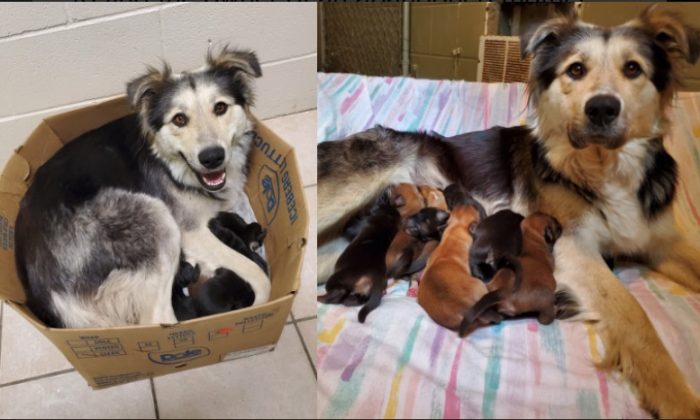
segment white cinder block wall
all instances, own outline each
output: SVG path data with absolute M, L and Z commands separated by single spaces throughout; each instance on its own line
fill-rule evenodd
M 261 119 L 316 108 L 316 5 L 307 3 L 234 3 L 214 4 L 192 3 L 0 3 L 0 167 L 4 165 L 12 150 L 19 146 L 42 118 L 124 93 L 126 82 L 142 73 L 147 65 L 160 66 L 160 60 L 165 59 L 177 71 L 197 68 L 202 65 L 209 45 L 221 46 L 227 43 L 256 51 L 262 65 L 263 77 L 257 80 L 257 102 L 254 112 Z

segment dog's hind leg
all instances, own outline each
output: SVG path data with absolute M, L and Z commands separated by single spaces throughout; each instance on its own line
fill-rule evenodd
M 74 283 L 68 292 L 57 291 L 52 293 L 52 300 L 66 327 L 77 328 L 121 326 L 133 324 L 177 323 L 172 304 L 172 289 L 180 257 L 180 230 L 170 211 L 162 201 L 143 194 L 119 190 L 106 189 L 89 202 L 58 230 L 57 238 L 70 238 L 53 247 L 62 257 L 64 271 L 68 265 L 71 256 L 87 255 L 82 259 L 72 263 L 81 269 L 71 278 Z
M 435 142 L 439 140 L 416 133 L 403 133 L 378 127 L 354 135 L 342 140 L 321 143 L 318 147 L 318 231 L 320 236 L 333 229 L 339 230 L 349 220 L 351 216 L 377 196 L 382 190 L 392 184 L 407 182 L 418 184 L 423 183 L 443 187 L 449 183 L 433 156 L 428 153 L 421 153 L 422 147 L 428 142 Z
M 596 326 L 605 347 L 605 358 L 597 365 L 604 369 L 616 369 L 637 388 L 641 402 L 648 411 L 663 418 L 700 418 L 700 401 L 686 382 L 682 373 L 661 341 L 648 317 L 640 305 L 608 268 L 595 246 L 589 246 L 585 240 L 577 234 L 568 232 L 559 239 L 554 248 L 557 264 L 555 275 L 558 284 L 570 288 L 586 313 L 597 319 Z
M 336 261 L 349 241 L 336 239 L 342 232 L 343 227 L 351 217 L 375 198 L 389 185 L 405 182 L 417 184 L 428 184 L 440 187 L 446 186 L 449 182 L 434 158 L 428 154 L 421 155 L 421 147 L 427 142 L 437 142 L 437 139 L 414 133 L 401 133 L 378 127 L 354 135 L 342 140 L 320 143 L 317 150 L 318 158 L 317 228 L 318 234 L 318 284 L 324 283 L 332 272 Z

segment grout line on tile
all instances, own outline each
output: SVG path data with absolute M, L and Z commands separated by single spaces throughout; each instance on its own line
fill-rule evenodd
M 283 114 L 273 116 L 260 120 L 264 123 L 270 120 L 286 117 L 301 113 L 303 113 L 318 110 L 316 109 L 318 108 L 314 107 L 312 108 L 296 110 Z
M 317 316 L 315 315 L 311 316 L 308 316 L 303 318 L 297 319 L 294 320 L 295 323 L 297 323 L 311 320 L 316 319 L 317 319 Z
M 317 374 L 316 367 L 315 365 L 308 349 L 305 341 L 297 324 L 297 322 L 292 313 L 292 318 L 294 321 L 294 327 L 300 340 L 308 361 L 310 365 L 313 372 L 315 378 L 317 379 Z
M 57 376 L 67 373 L 73 372 L 76 370 L 72 368 L 71 369 L 67 369 L 36 376 L 19 380 L 14 381 L 0 384 L 0 388 L 6 387 L 33 381 L 50 377 Z
M 154 382 L 152 377 L 149 379 L 152 395 L 154 405 L 155 415 L 155 419 L 160 419 L 158 403 L 157 404 L 157 399 L 156 395 Z

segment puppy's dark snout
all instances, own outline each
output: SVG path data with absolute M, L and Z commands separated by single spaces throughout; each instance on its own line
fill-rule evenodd
M 198 158 L 200 162 L 205 168 L 212 169 L 219 167 L 225 158 L 225 150 L 221 147 L 216 146 L 208 148 L 199 153 Z
M 613 96 L 609 95 L 597 95 L 588 100 L 585 106 L 585 112 L 591 123 L 597 126 L 603 127 L 608 125 L 615 121 L 619 115 L 621 109 L 621 105 L 619 100 Z

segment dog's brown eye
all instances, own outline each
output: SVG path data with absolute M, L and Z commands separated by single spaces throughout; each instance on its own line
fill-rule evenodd
M 630 79 L 634 79 L 638 77 L 642 72 L 641 66 L 635 61 L 628 61 L 624 66 L 624 70 L 623 70 L 625 77 L 626 77 Z
M 186 115 L 182 113 L 177 113 L 172 119 L 173 124 L 174 124 L 178 127 L 183 127 L 187 124 L 188 120 L 188 119 Z
M 218 102 L 215 104 L 214 111 L 215 115 L 219 116 L 224 114 L 227 110 L 228 106 L 226 103 L 222 102 Z
M 585 66 L 581 63 L 577 62 L 572 64 L 567 68 L 566 72 L 572 79 L 577 80 L 581 79 L 585 74 L 586 72 Z

